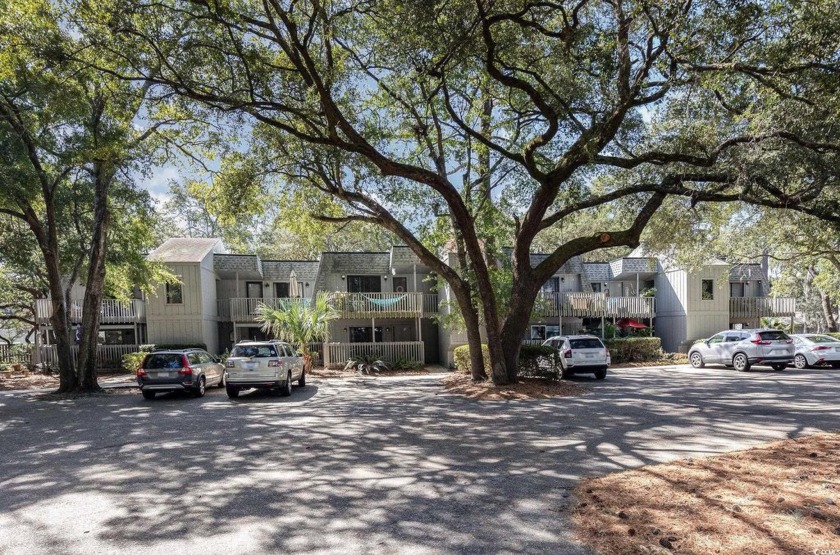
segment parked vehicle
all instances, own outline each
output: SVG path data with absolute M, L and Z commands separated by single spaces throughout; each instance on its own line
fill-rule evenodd
M 794 359 L 794 351 L 793 340 L 783 331 L 772 329 L 759 329 L 755 330 L 728 330 L 717 334 L 703 342 L 693 345 L 688 353 L 689 361 L 694 368 L 701 368 L 708 364 L 720 364 L 741 371 L 749 371 L 752 365 L 769 366 L 777 371 L 784 370 Z
M 794 359 L 794 366 L 799 369 L 803 369 L 821 365 L 829 365 L 834 368 L 840 368 L 840 340 L 831 336 L 818 334 L 800 334 L 791 336 L 793 340 L 796 351 Z
M 590 335 L 577 335 L 575 336 L 557 336 L 546 339 L 543 343 L 544 346 L 551 346 L 560 351 L 562 378 L 576 374 L 591 373 L 599 380 L 606 377 L 608 368 L 611 363 L 610 353 L 599 337 Z
M 144 398 L 153 399 L 157 393 L 175 391 L 188 391 L 198 398 L 204 396 L 207 387 L 214 386 L 224 387 L 226 375 L 224 366 L 219 359 L 200 349 L 183 349 L 159 351 L 151 353 L 146 356 L 137 372 L 137 381 Z
M 299 386 L 305 386 L 306 378 L 302 357 L 287 343 L 276 341 L 247 341 L 238 343 L 233 349 L 225 364 L 228 372 L 226 391 L 230 398 L 237 398 L 242 390 L 253 388 L 276 390 L 283 396 L 291 395 L 293 381 L 297 381 Z

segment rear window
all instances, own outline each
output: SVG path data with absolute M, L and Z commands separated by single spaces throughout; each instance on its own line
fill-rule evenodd
M 593 338 L 583 338 L 579 339 L 570 339 L 569 341 L 572 349 L 603 349 L 604 347 L 599 339 Z
M 265 358 L 278 356 L 274 346 L 272 345 L 260 345 L 258 346 L 235 346 L 230 356 L 235 357 L 242 357 Z
M 178 354 L 151 354 L 147 356 L 143 365 L 144 369 L 178 369 L 182 367 L 182 355 Z
M 763 340 L 767 341 L 780 340 L 786 340 L 790 339 L 788 335 L 781 331 L 763 331 L 758 333 L 759 337 Z

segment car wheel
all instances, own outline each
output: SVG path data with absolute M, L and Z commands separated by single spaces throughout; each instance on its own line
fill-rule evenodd
M 786 367 L 788 365 L 784 364 L 775 364 L 771 366 L 774 371 L 783 371 Z
M 226 385 L 226 392 L 228 397 L 232 399 L 234 399 L 238 398 L 240 393 L 240 389 L 236 387 L 227 387 Z
M 198 382 L 198 383 L 193 392 L 194 396 L 198 398 L 203 397 L 206 392 L 206 380 L 204 376 L 200 376 Z
M 286 379 L 284 384 L 280 387 L 280 396 L 285 397 L 290 396 L 292 391 L 292 376 L 291 372 L 289 372 Z
M 219 388 L 225 388 L 226 386 L 226 381 L 227 375 L 226 371 L 223 371 L 222 374 L 221 379 L 218 385 Z
M 596 370 L 594 373 L 596 379 L 601 380 L 605 379 L 607 375 L 607 370 L 605 369 L 599 369 L 601 370 Z
M 306 383 L 306 375 L 305 370 L 302 370 L 300 379 L 298 381 L 298 386 L 301 387 L 305 387 Z
M 831 362 L 830 364 L 832 368 L 836 369 L 840 369 L 840 362 Z
M 736 370 L 745 372 L 750 370 L 750 364 L 748 359 L 746 355 L 742 353 L 739 353 L 734 356 L 733 361 L 733 366 Z
M 150 400 L 154 399 L 156 394 L 155 391 L 142 391 L 142 394 L 145 399 Z
M 690 354 L 689 360 L 692 367 L 697 369 L 702 368 L 705 366 L 702 355 L 696 351 Z
M 797 354 L 794 358 L 794 364 L 795 368 L 800 369 L 808 369 L 809 365 L 805 356 L 801 354 Z

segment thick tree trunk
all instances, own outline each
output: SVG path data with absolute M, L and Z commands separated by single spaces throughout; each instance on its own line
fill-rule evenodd
M 831 297 L 820 291 L 819 293 L 821 301 L 821 305 L 828 332 L 838 332 L 838 323 L 835 315 L 836 311 L 836 306 Z
M 59 393 L 74 391 L 78 385 L 78 378 L 75 367 L 70 336 L 70 328 L 68 310 L 68 299 L 64 291 L 57 258 L 51 251 L 43 250 L 44 255 L 52 306 L 52 313 L 50 320 L 53 329 L 56 352 L 59 369 Z
M 481 276 L 476 272 L 477 277 L 478 293 L 481 299 L 485 322 L 488 350 L 490 360 L 491 378 L 495 385 L 505 385 L 516 382 L 516 375 L 514 370 L 512 381 L 508 371 L 505 354 L 503 348 L 500 322 L 498 309 L 488 276 Z
M 82 335 L 80 343 L 78 366 L 79 380 L 78 390 L 88 392 L 100 390 L 97 377 L 97 359 L 98 339 L 106 271 L 107 237 L 109 229 L 110 217 L 107 197 L 110 179 L 106 177 L 96 182 L 95 213 L 86 287 L 83 304 Z

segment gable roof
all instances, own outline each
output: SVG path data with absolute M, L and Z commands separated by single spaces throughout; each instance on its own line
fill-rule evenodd
M 223 247 L 221 239 L 217 238 L 172 238 L 167 240 L 161 245 L 150 253 L 148 257 L 150 260 L 168 263 L 198 263 L 204 260 L 210 253 L 223 251 Z

